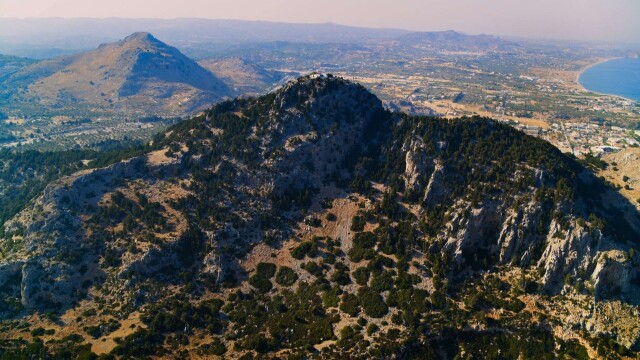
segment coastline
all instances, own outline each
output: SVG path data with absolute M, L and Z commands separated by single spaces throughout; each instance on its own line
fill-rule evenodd
M 615 97 L 629 101 L 635 102 L 640 100 L 636 100 L 625 97 L 620 95 L 604 93 L 591 90 L 584 87 L 580 82 L 580 78 L 583 73 L 587 70 L 591 68 L 613 60 L 621 59 L 625 59 L 625 57 L 609 57 L 611 58 L 606 58 L 598 60 L 598 61 L 583 67 L 577 72 L 575 82 L 580 88 L 582 92 L 586 92 L 598 94 L 605 96 Z
M 600 65 L 609 61 L 619 59 L 623 59 L 623 57 L 611 57 L 607 58 L 604 58 L 597 61 L 591 64 L 587 65 L 583 67 L 577 72 L 575 82 L 580 86 L 583 91 L 588 92 L 595 92 L 585 88 L 580 82 L 580 76 L 587 70 L 593 67 Z

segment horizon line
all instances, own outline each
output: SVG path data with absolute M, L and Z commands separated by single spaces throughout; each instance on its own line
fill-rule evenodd
M 29 20 L 96 20 L 100 21 L 109 20 L 148 20 L 165 21 L 188 20 L 211 21 L 229 21 L 297 25 L 332 25 L 356 29 L 377 30 L 400 31 L 411 33 L 433 33 L 454 32 L 466 35 L 489 36 L 525 40 L 550 41 L 557 41 L 562 42 L 567 41 L 579 43 L 603 44 L 610 43 L 621 45 L 625 45 L 640 46 L 640 41 L 636 42 L 619 40 L 590 40 L 570 38 L 559 38 L 539 37 L 505 34 L 497 34 L 481 32 L 477 33 L 466 32 L 450 28 L 445 30 L 414 30 L 396 27 L 379 27 L 352 25 L 339 23 L 331 21 L 319 22 L 293 22 L 272 20 L 256 19 L 230 18 L 185 17 L 174 17 L 170 18 L 156 17 L 127 17 L 119 16 L 97 17 L 88 17 L 84 16 L 78 17 L 53 16 L 33 17 L 0 16 L 0 20 L 16 20 L 20 21 Z

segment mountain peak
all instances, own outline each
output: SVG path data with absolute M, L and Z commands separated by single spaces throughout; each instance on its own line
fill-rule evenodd
M 366 103 L 373 107 L 382 107 L 381 103 L 378 98 L 361 85 L 330 74 L 325 74 L 313 73 L 290 82 L 278 91 L 276 95 L 276 100 L 282 108 L 291 107 L 306 106 L 316 104 L 327 95 L 331 95 L 330 98 L 333 104 L 345 105 L 348 99 L 358 99 L 353 106 Z M 340 99 L 340 101 L 335 101 L 335 99 Z
M 196 111 L 203 106 L 220 99 L 228 93 L 228 87 L 219 79 L 183 54 L 177 49 L 159 40 L 147 32 L 136 32 L 119 41 L 100 45 L 97 49 L 79 54 L 55 66 L 55 70 L 40 79 L 37 85 L 30 87 L 30 92 L 39 99 L 53 99 L 58 102 L 57 94 L 61 91 L 70 94 L 72 98 L 86 101 L 87 106 L 92 108 L 109 107 L 116 107 L 124 112 L 133 112 L 145 115 L 163 113 L 179 114 Z M 145 99 L 150 97 L 166 99 L 163 103 L 150 105 Z M 41 65 L 35 65 L 30 71 L 38 73 Z
M 133 45 L 138 46 L 142 45 L 154 47 L 168 47 L 170 46 L 154 37 L 151 33 L 147 32 L 135 32 L 116 43 L 125 47 L 129 45 Z
M 151 33 L 147 32 L 136 32 L 124 38 L 124 41 L 140 40 L 149 41 L 158 41 Z

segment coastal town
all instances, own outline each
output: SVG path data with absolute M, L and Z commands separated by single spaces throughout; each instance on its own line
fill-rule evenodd
M 461 70 L 469 60 L 459 60 L 460 64 L 452 72 L 453 64 L 447 63 L 440 65 L 439 72 L 446 72 L 449 76 L 445 77 L 434 75 L 439 71 L 402 73 L 397 71 L 381 74 L 364 74 L 355 76 L 344 73 L 339 74 L 361 83 L 370 88 L 382 99 L 390 110 L 414 114 L 455 118 L 463 116 L 484 116 L 506 123 L 530 135 L 545 139 L 563 151 L 579 157 L 585 154 L 601 155 L 640 145 L 640 102 L 616 96 L 594 93 L 582 87 L 577 79 L 582 71 L 592 65 L 602 63 L 602 58 L 589 61 L 569 62 L 558 68 L 530 67 L 519 75 L 491 72 L 466 66 L 467 70 Z M 432 60 L 429 65 L 438 67 L 437 62 Z

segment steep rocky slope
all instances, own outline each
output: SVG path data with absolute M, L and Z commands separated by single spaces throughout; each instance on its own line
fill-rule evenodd
M 546 143 L 486 118 L 447 120 L 387 113 L 378 99 L 361 86 L 335 77 L 313 79 L 304 77 L 260 98 L 226 101 L 156 137 L 148 155 L 63 178 L 49 185 L 42 196 L 5 226 L 0 271 L 5 335 L 1 347 L 8 353 L 30 350 L 43 338 L 50 353 L 91 351 L 119 356 L 261 356 L 452 358 L 456 356 L 526 358 L 635 356 L 639 337 L 637 236 L 640 224 L 635 208 L 583 166 Z M 26 348 L 25 325 L 34 339 Z
M 105 108 L 117 111 L 138 112 L 145 115 L 156 114 L 168 115 L 187 114 L 216 101 L 229 94 L 229 90 L 225 84 L 208 71 L 172 47 L 160 41 L 148 33 L 141 32 L 133 34 L 115 43 L 103 44 L 95 50 L 71 56 L 66 56 L 36 63 L 17 72 L 4 81 L 3 87 L 5 92 L 12 96 L 13 101 L 35 101 L 48 106 L 66 107 L 83 105 L 89 108 Z M 160 103 L 153 99 L 164 99 Z

